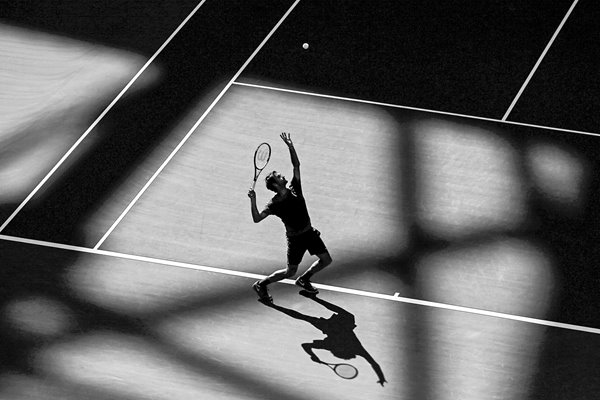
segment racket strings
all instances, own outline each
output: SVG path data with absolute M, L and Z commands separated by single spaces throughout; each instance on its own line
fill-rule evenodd
M 341 377 L 347 379 L 351 379 L 355 377 L 358 373 L 357 369 L 351 365 L 349 364 L 338 364 L 334 369 L 335 372 Z
M 271 151 L 269 146 L 265 144 L 263 144 L 256 150 L 255 157 L 255 164 L 257 168 L 261 169 L 265 167 L 269 160 Z
M 261 150 L 257 155 L 257 160 L 263 162 L 267 160 L 269 155 L 269 151 L 265 149 L 261 149 Z

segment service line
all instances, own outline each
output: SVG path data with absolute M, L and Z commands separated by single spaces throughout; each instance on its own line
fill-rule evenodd
M 239 82 L 233 82 L 234 85 L 249 87 L 265 90 L 277 91 L 302 95 L 352 102 L 407 110 L 454 117 L 458 117 L 498 123 L 512 125 L 541 129 L 551 130 L 569 133 L 574 133 L 583 135 L 600 136 L 600 133 L 596 133 L 539 125 L 525 123 L 472 115 L 448 112 L 437 110 L 388 103 L 355 98 L 338 96 L 276 87 L 264 85 Z

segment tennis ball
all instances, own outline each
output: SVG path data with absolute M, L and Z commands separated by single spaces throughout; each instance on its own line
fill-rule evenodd
M 309 44 L 307 43 L 303 43 L 302 48 L 303 46 L 303 49 L 307 50 L 309 48 Z

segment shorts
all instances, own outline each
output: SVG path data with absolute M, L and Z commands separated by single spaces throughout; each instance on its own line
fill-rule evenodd
M 287 236 L 287 257 L 288 265 L 299 265 L 306 251 L 308 251 L 310 255 L 315 255 L 327 252 L 327 249 L 324 243 L 320 237 L 320 232 L 313 228 L 308 231 L 296 236 Z

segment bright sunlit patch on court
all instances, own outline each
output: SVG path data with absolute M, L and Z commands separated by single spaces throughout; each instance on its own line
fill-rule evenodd
M 492 133 L 472 126 L 444 121 L 429 120 L 415 124 L 415 138 L 416 158 L 418 221 L 425 231 L 436 236 L 455 239 L 487 231 L 512 229 L 518 227 L 527 215 L 525 200 L 525 187 L 523 178 L 519 171 L 517 155 L 509 143 Z
M 213 364 L 187 361 L 189 357 L 173 348 L 166 348 L 152 341 L 137 337 L 112 333 L 98 333 L 83 338 L 54 345 L 39 352 L 36 358 L 38 369 L 47 375 L 77 385 L 84 385 L 111 393 L 112 398 L 150 398 L 158 400 L 169 400 L 173 399 L 190 400 L 212 397 L 211 393 L 218 393 L 224 390 L 240 398 L 246 398 L 242 389 L 228 385 L 226 369 L 219 371 Z
M 490 317 L 485 319 L 462 313 L 446 313 L 428 309 L 424 314 L 430 334 L 437 339 L 426 344 L 432 368 L 430 377 L 432 398 L 441 399 L 459 399 L 504 398 L 514 400 L 527 400 L 540 358 L 539 352 L 546 329 L 532 324 Z M 484 310 L 508 313 L 513 315 L 546 318 L 553 305 L 556 294 L 557 279 L 551 260 L 542 247 L 522 240 L 498 237 L 485 242 L 454 246 L 425 256 L 418 265 L 417 289 L 423 297 L 447 304 L 460 305 Z M 499 352 L 498 348 L 512 349 Z
M 66 279 L 73 291 L 84 301 L 117 312 L 127 318 L 144 322 L 144 331 L 128 336 L 117 335 L 100 330 L 44 349 L 35 360 L 38 370 L 59 380 L 123 396 L 136 396 L 145 388 L 155 394 L 155 398 L 187 398 L 194 395 L 210 398 L 212 391 L 226 390 L 241 398 L 263 399 L 268 392 L 271 398 L 287 398 L 288 382 L 295 379 L 321 382 L 306 389 L 314 396 L 348 392 L 348 382 L 338 377 L 326 366 L 317 364 L 302 349 L 301 344 L 323 338 L 323 333 L 308 323 L 266 308 L 257 302 L 249 287 L 251 280 L 229 275 L 209 273 L 129 260 L 123 261 L 112 257 L 84 256 L 71 270 Z M 376 382 L 377 376 L 368 362 L 362 357 L 346 360 L 361 371 L 352 383 L 356 396 L 345 394 L 344 398 L 360 400 L 367 392 L 372 399 L 392 399 L 391 395 L 406 389 L 401 371 L 407 368 L 404 353 L 412 351 L 400 338 L 403 334 L 395 322 L 399 310 L 392 301 L 385 307 L 377 300 L 328 292 L 321 297 L 356 315 L 356 335 L 390 378 L 384 392 Z M 279 304 L 311 316 L 329 318 L 333 312 L 298 294 L 297 288 L 278 284 L 273 290 Z M 324 351 L 320 354 L 326 362 L 343 361 Z M 379 320 L 394 321 L 381 326 Z M 382 351 L 382 346 L 389 347 L 395 351 Z
M 40 377 L 27 376 L 20 374 L 4 374 L 0 376 L 0 397 L 4 399 L 24 400 L 27 399 L 63 400 L 96 399 L 90 392 L 89 388 L 84 388 L 62 384 Z
M 10 330 L 21 336 L 34 337 L 50 337 L 62 334 L 68 331 L 73 325 L 74 320 L 68 307 L 57 301 L 41 296 L 37 296 L 12 301 L 11 303 L 7 304 L 3 312 Z
M 516 315 L 545 318 L 553 302 L 558 284 L 555 270 L 550 258 L 543 249 L 527 241 L 499 236 L 477 243 L 457 244 L 442 250 L 428 254 L 420 260 L 417 267 L 418 275 L 417 279 L 418 289 L 425 298 L 442 303 L 466 306 L 485 310 L 496 311 Z
M 380 307 L 379 303 L 327 293 L 318 296 L 324 300 L 341 307 L 355 317 L 354 333 L 369 354 L 381 365 L 389 383 L 383 388 L 376 384 L 378 378 L 373 368 L 364 357 L 358 356 L 347 359 L 338 358 L 326 349 L 318 349 L 314 351 L 322 361 L 333 363 L 348 363 L 358 369 L 358 375 L 351 380 L 341 379 L 326 366 L 312 361 L 301 345 L 325 338 L 324 333 L 303 318 L 331 318 L 334 312 L 285 288 L 275 290 L 277 298 L 276 304 L 294 314 L 288 315 L 275 309 L 267 309 L 265 313 L 256 313 L 254 302 L 238 304 L 225 312 L 219 307 L 189 312 L 166 318 L 156 328 L 157 333 L 169 343 L 175 343 L 192 356 L 204 357 L 219 363 L 233 365 L 233 371 L 243 370 L 246 377 L 259 381 L 265 377 L 276 377 L 268 385 L 285 393 L 286 383 L 292 380 L 310 382 L 298 398 L 337 398 L 341 392 L 344 399 L 394 399 L 411 384 L 403 370 L 410 368 L 406 354 L 411 351 L 395 323 L 398 316 L 398 307 Z M 384 344 L 394 351 L 382 352 L 380 347 Z M 256 395 L 253 390 L 248 390 L 247 397 L 253 399 Z M 381 320 L 394 322 L 380 324 Z M 343 330 L 338 324 L 336 329 Z
M 549 315 L 557 295 L 558 278 L 550 257 L 543 248 L 527 241 L 497 236 L 484 241 L 456 245 L 427 255 L 417 264 L 417 289 L 421 296 L 441 303 L 465 306 L 483 310 L 544 319 Z M 536 325 L 490 317 L 484 320 L 462 313 L 444 313 L 431 310 L 425 313 L 428 328 L 437 339 L 427 344 L 432 366 L 432 391 L 437 399 L 460 399 L 503 398 L 514 400 L 527 400 L 534 377 L 545 330 Z M 498 348 L 512 349 L 499 352 Z
M 0 24 L 0 116 L 0 179 L 3 185 L 0 197 L 3 202 L 19 200 L 44 176 L 142 66 L 146 59 L 130 52 L 107 48 L 97 45 Z M 140 80 L 140 87 L 146 86 L 158 78 L 158 69 L 154 68 L 147 71 Z
M 584 187 L 587 183 L 588 178 L 584 160 L 567 149 L 550 143 L 535 143 L 528 148 L 527 155 L 527 162 L 535 186 L 543 195 L 545 200 L 554 205 L 559 212 L 570 212 L 578 210 L 582 204 Z
M 543 247 L 535 243 L 508 237 L 525 222 L 529 214 L 527 200 L 528 177 L 521 169 L 522 161 L 518 152 L 507 142 L 494 133 L 466 125 L 439 121 L 426 121 L 415 126 L 418 219 L 421 226 L 430 235 L 456 241 L 447 248 L 424 255 L 417 264 L 417 291 L 421 297 L 442 303 L 544 319 L 549 314 L 559 285 L 552 260 Z M 434 343 L 428 344 L 431 362 L 432 399 L 455 399 L 505 398 L 514 400 L 527 399 L 533 378 L 544 329 L 527 324 L 490 318 L 483 327 L 475 317 L 432 311 L 426 313 L 427 326 L 441 335 Z M 519 351 L 511 352 L 492 351 L 509 337 L 510 347 Z
M 100 248 L 233 270 L 263 273 L 285 264 L 285 232 L 280 221 L 273 218 L 260 224 L 252 223 L 247 192 L 252 182 L 254 150 L 259 143 L 267 141 L 272 145 L 272 156 L 266 170 L 279 170 L 290 179 L 292 170 L 288 149 L 279 136 L 281 132 L 290 132 L 300 158 L 303 187 L 312 220 L 337 260 L 359 257 L 396 255 L 406 249 L 407 235 L 400 195 L 403 177 L 397 162 L 402 133 L 393 117 L 376 107 L 233 86 L 142 195 Z M 319 397 L 326 386 L 330 397 L 349 391 L 347 384 L 326 367 L 315 363 L 302 349 L 301 343 L 322 338 L 322 333 L 304 322 L 281 324 L 288 316 L 274 312 L 266 318 L 250 287 L 252 280 L 194 271 L 111 260 L 97 261 L 90 257 L 81 266 L 72 268 L 67 281 L 81 298 L 109 309 L 142 318 L 166 343 L 176 347 L 186 360 L 197 360 L 200 374 L 215 371 L 226 377 L 226 384 L 233 392 L 243 391 L 243 398 L 282 398 L 293 396 L 286 389 L 286 382 L 295 379 L 312 380 L 316 375 L 324 384 L 312 386 L 312 397 Z M 397 342 L 403 333 L 394 320 L 395 314 L 388 313 L 381 317 L 392 322 L 383 327 L 358 325 L 368 335 L 360 338 L 384 368 L 391 381 L 383 390 L 377 383 L 378 377 L 365 359 L 355 360 L 361 373 L 353 381 L 356 398 L 390 398 L 405 389 L 396 379 L 406 367 L 402 353 L 410 349 L 398 350 Z M 316 311 L 305 307 L 312 301 L 298 295 L 297 287 L 274 284 L 274 296 L 303 312 Z M 263 176 L 259 178 L 257 189 L 260 207 L 274 194 L 265 190 Z M 193 125 L 199 114 L 193 110 L 175 129 Z M 349 301 L 364 314 L 365 300 L 358 297 Z M 390 309 L 371 304 L 369 318 Z M 201 379 L 207 386 L 224 384 L 210 375 Z M 70 364 L 65 376 L 80 369 L 61 357 L 59 365 Z M 101 210 L 88 221 L 90 227 L 102 217 Z M 274 338 L 265 338 L 266 325 L 272 327 Z M 135 388 L 140 377 L 124 376 L 125 381 L 133 380 Z M 110 366 L 105 366 L 93 376 L 106 374 Z M 382 342 L 394 350 L 381 353 Z M 274 357 L 273 363 L 265 363 L 265 354 Z M 306 255 L 302 267 L 315 260 Z M 141 164 L 138 171 L 150 170 Z M 279 378 L 265 381 L 265 376 Z
M 429 335 L 424 335 L 424 346 L 431 363 L 428 386 L 429 398 L 441 400 L 466 400 L 495 399 L 528 400 L 539 361 L 539 351 L 542 346 L 546 329 L 540 326 L 494 318 L 486 318 L 460 313 L 446 313 L 439 310 L 430 309 L 425 311 L 423 318 L 427 321 Z
M 252 222 L 246 190 L 251 186 L 254 171 L 253 158 L 255 147 L 263 141 L 272 145 L 272 157 L 265 171 L 278 170 L 291 180 L 292 167 L 288 150 L 279 137 L 281 132 L 290 132 L 300 159 L 304 192 L 313 224 L 318 229 L 336 259 L 358 257 L 366 254 L 387 255 L 398 254 L 406 247 L 407 235 L 401 199 L 402 177 L 397 165 L 401 131 L 392 117 L 384 111 L 375 107 L 340 101 L 234 86 L 229 90 L 110 236 L 103 248 L 228 268 L 256 271 L 257 264 L 266 270 L 285 262 L 285 238 L 282 224 L 273 216 L 257 225 Z M 257 204 L 261 209 L 274 194 L 264 188 L 264 174 L 257 185 Z
M 77 266 L 71 268 L 67 276 L 67 280 L 71 288 L 84 300 L 111 310 L 138 316 L 163 314 L 175 309 L 185 308 L 192 305 L 201 306 L 214 301 L 220 296 L 228 298 L 235 297 L 235 293 L 245 281 L 214 278 L 207 281 L 206 277 L 194 270 L 114 258 L 91 256 L 85 256 Z

